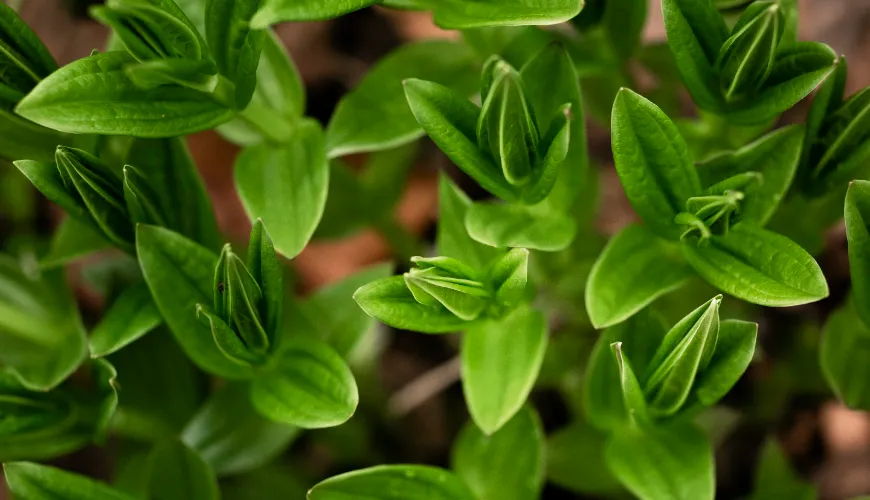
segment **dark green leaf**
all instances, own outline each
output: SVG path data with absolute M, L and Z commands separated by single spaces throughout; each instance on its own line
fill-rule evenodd
M 707 281 L 726 293 L 755 304 L 777 307 L 793 306 L 817 301 L 829 295 L 828 287 L 823 274 L 815 260 L 803 249 L 785 237 L 748 224 L 740 224 L 723 236 L 714 236 L 705 244 L 693 239 L 685 240 L 682 245 L 684 255 L 691 266 Z
M 150 493 L 149 498 L 153 500 L 217 500 L 220 496 L 216 477 L 214 473 L 206 462 L 194 451 L 180 441 L 172 440 L 157 444 L 150 454 L 148 461 L 150 469 Z
M 168 137 L 187 134 L 211 128 L 232 118 L 232 111 L 211 99 L 208 95 L 180 86 L 163 86 L 148 90 L 139 89 L 124 73 L 124 67 L 135 61 L 129 54 L 122 52 L 108 52 L 83 58 L 63 67 L 38 84 L 17 106 L 16 113 L 41 125 L 64 132 L 85 134 L 128 135 L 140 137 Z
M 770 437 L 765 443 L 760 456 L 759 463 L 756 473 L 753 493 L 748 499 L 753 500 L 773 500 L 783 498 L 787 498 L 795 500 L 814 500 L 819 497 L 813 484 L 802 480 L 794 471 L 776 440 Z
M 746 370 L 751 362 L 755 352 L 755 346 L 758 329 L 758 324 L 736 320 L 725 320 L 720 323 L 719 334 L 713 355 L 708 366 L 701 373 L 697 379 L 693 392 L 694 396 L 705 406 L 711 406 L 724 396 L 737 382 Z
M 136 498 L 90 478 L 52 467 L 28 462 L 11 462 L 3 465 L 7 483 L 12 494 L 19 500 L 45 500 L 50 499 L 79 500 L 132 500 Z
M 40 266 L 47 269 L 61 266 L 93 253 L 111 248 L 112 244 L 104 239 L 102 235 L 89 226 L 71 217 L 66 217 L 54 232 L 48 253 L 40 261 Z
M 366 313 L 384 323 L 396 328 L 427 333 L 450 333 L 460 331 L 472 324 L 461 319 L 439 304 L 435 306 L 427 306 L 420 303 L 416 300 L 406 285 L 402 276 L 395 276 L 378 280 L 361 287 L 354 293 L 353 298 Z
M 870 325 L 870 282 L 868 278 L 870 271 L 870 224 L 870 181 L 857 180 L 850 183 L 846 196 L 844 213 L 845 217 L 850 273 L 852 280 L 853 299 L 855 304 L 855 309 L 866 324 Z
M 628 60 L 635 52 L 639 48 L 647 15 L 648 2 L 641 0 L 611 0 L 606 3 L 602 21 L 605 31 L 613 49 L 618 58 L 623 61 Z
M 468 210 L 465 217 L 465 227 L 470 237 L 481 243 L 494 247 L 520 247 L 551 252 L 565 249 L 570 245 L 576 234 L 576 225 L 571 218 L 544 205 L 530 206 L 495 203 L 474 203 Z
M 604 328 L 623 321 L 661 296 L 678 288 L 694 275 L 692 269 L 686 265 L 675 247 L 658 238 L 643 226 L 631 225 L 613 237 L 598 258 L 590 273 L 586 288 L 586 310 L 594 327 Z
M 563 488 L 579 493 L 602 496 L 608 496 L 621 491 L 622 487 L 604 462 L 604 451 L 606 435 L 581 421 L 576 421 L 569 426 L 558 430 L 549 436 L 546 447 L 547 455 L 547 477 L 549 481 Z M 578 457 L 585 457 L 583 466 L 579 466 Z
M 352 373 L 342 358 L 325 343 L 312 340 L 293 340 L 281 347 L 271 371 L 254 378 L 251 384 L 251 401 L 256 411 L 275 422 L 294 425 L 304 428 L 317 428 L 330 427 L 342 424 L 354 414 L 359 400 L 357 386 Z
M 306 121 L 295 132 L 290 142 L 278 148 L 266 144 L 247 148 L 238 159 L 235 168 L 235 178 L 237 187 L 248 214 L 252 219 L 261 219 L 270 230 L 276 249 L 289 258 L 293 258 L 301 252 L 313 234 L 324 210 L 328 188 L 329 167 L 324 150 L 323 133 L 315 121 Z
M 849 407 L 858 410 L 870 410 L 870 386 L 866 383 L 870 375 L 870 366 L 865 361 L 870 353 L 870 329 L 857 313 L 855 303 L 850 301 L 846 306 L 833 314 L 826 325 L 820 348 L 820 364 L 826 380 L 840 400 Z
M 686 199 L 701 194 L 701 186 L 685 141 L 669 118 L 651 102 L 630 90 L 622 89 L 617 95 L 612 114 L 612 143 L 615 165 L 623 187 L 634 208 L 653 232 L 662 237 L 674 239 L 679 236 L 680 228 L 674 221 L 675 215 L 684 211 Z
M 137 252 L 144 277 L 150 289 L 156 305 L 184 351 L 194 362 L 208 372 L 230 379 L 250 377 L 250 368 L 229 359 L 220 351 L 209 332 L 196 318 L 196 305 L 212 303 L 214 272 L 217 256 L 204 248 L 174 232 L 153 226 L 141 225 L 137 227 Z
M 548 336 L 547 326 L 544 316 L 536 310 L 524 306 L 518 308 L 502 319 L 485 321 L 468 328 L 464 337 L 461 351 L 463 388 L 468 408 L 475 423 L 485 434 L 490 435 L 502 428 L 522 407 L 536 380 L 546 351 Z
M 206 33 L 209 47 L 221 74 L 227 77 L 235 86 L 235 104 L 238 109 L 246 108 L 252 97 L 257 83 L 257 69 L 266 34 L 264 30 L 251 29 L 249 23 L 260 5 L 261 0 L 208 1 L 206 15 Z
M 330 158 L 360 152 L 375 151 L 395 147 L 419 138 L 424 133 L 411 111 L 402 91 L 402 81 L 409 78 L 417 78 L 442 84 L 464 96 L 471 95 L 477 82 L 473 55 L 465 45 L 445 40 L 431 40 L 411 44 L 401 47 L 379 61 L 355 88 L 342 98 L 331 118 L 326 133 L 326 145 Z
M 373 467 L 343 474 L 318 483 L 308 493 L 308 500 L 475 500 L 475 496 L 456 475 L 448 471 L 430 466 L 410 465 L 390 465 Z
M 5 4 L 0 4 L 0 65 L 5 69 L 0 77 L 0 87 L 5 87 L 22 95 L 27 93 L 38 81 L 57 69 L 56 63 L 42 42 L 13 9 Z
M 113 353 L 139 338 L 161 324 L 163 320 L 160 313 L 151 297 L 151 292 L 143 281 L 125 289 L 106 312 L 98 325 L 93 329 L 89 342 L 89 348 L 92 357 L 101 357 Z

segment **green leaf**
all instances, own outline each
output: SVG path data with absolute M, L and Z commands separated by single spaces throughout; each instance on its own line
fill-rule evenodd
M 411 111 L 403 94 L 402 81 L 409 78 L 417 78 L 442 84 L 462 95 L 470 95 L 475 89 L 477 82 L 474 56 L 465 44 L 445 40 L 429 40 L 402 46 L 379 61 L 353 90 L 342 98 L 331 118 L 326 131 L 326 146 L 330 158 L 361 152 L 377 151 L 402 145 L 421 137 L 424 133 Z
M 620 373 L 617 365 L 614 361 L 610 346 L 614 343 L 622 342 L 622 355 L 642 374 L 667 331 L 662 319 L 645 308 L 623 322 L 606 329 L 598 339 L 589 358 L 584 379 L 583 400 L 587 418 L 592 425 L 601 430 L 610 432 L 625 428 L 628 419 L 621 391 L 615 390 L 620 384 Z
M 642 500 L 712 500 L 714 496 L 714 474 L 713 451 L 707 436 L 693 425 L 682 424 L 674 426 L 645 431 L 628 429 L 612 434 L 606 446 L 605 457 L 609 468 L 629 491 Z
M 125 66 L 124 71 L 128 78 L 140 89 L 149 90 L 165 85 L 175 84 L 202 92 L 209 93 L 214 92 L 220 80 L 214 72 L 214 63 L 209 60 L 193 61 L 185 59 L 161 59 L 159 60 L 147 61 Z
M 547 324 L 543 315 L 535 310 L 524 306 L 516 309 L 502 319 L 485 321 L 468 328 L 464 337 L 461 352 L 463 390 L 472 419 L 485 434 L 491 435 L 504 426 L 520 409 L 529 395 L 540 370 L 548 340 Z
M 729 121 L 738 124 L 752 124 L 764 122 L 791 108 L 808 95 L 834 71 L 837 65 L 837 54 L 827 45 L 816 42 L 799 42 L 780 50 L 762 90 L 750 100 L 751 104 L 729 109 L 727 114 Z
M 314 21 L 331 19 L 369 6 L 379 2 L 381 0 L 263 0 L 263 4 L 251 20 L 251 26 L 255 29 L 261 29 L 283 21 Z
M 59 498 L 66 500 L 132 500 L 136 498 L 113 488 L 105 484 L 84 476 L 64 471 L 57 468 L 29 462 L 11 462 L 3 465 L 7 483 L 12 494 L 19 500 L 41 500 Z
M 677 239 L 681 228 L 673 221 L 677 214 L 684 211 L 686 199 L 701 194 L 701 186 L 685 141 L 671 120 L 650 101 L 628 89 L 621 89 L 617 95 L 612 112 L 612 144 L 616 169 L 626 194 L 635 209 L 654 233 L 664 238 Z
M 554 484 L 574 492 L 600 496 L 612 496 L 616 493 L 622 491 L 622 486 L 604 462 L 604 451 L 606 436 L 584 422 L 578 421 L 549 435 L 546 445 L 547 467 L 547 479 Z M 578 467 L 578 456 L 587 458 L 582 467 Z
M 451 461 L 453 470 L 469 487 L 479 500 L 537 500 L 544 482 L 545 440 L 544 431 L 539 417 L 532 407 L 524 407 L 498 431 L 488 436 L 470 422 L 465 425 L 454 443 Z
M 45 46 L 39 38 L 13 9 L 5 4 L 0 4 L 0 51 L 0 66 L 4 67 L 4 71 L 0 81 L 0 87 L 6 87 L 20 94 L 25 94 L 42 78 L 47 76 L 57 69 L 57 65 Z
M 244 109 L 252 98 L 257 82 L 257 68 L 266 34 L 264 30 L 251 29 L 249 23 L 260 5 L 261 0 L 234 0 L 230 1 L 208 1 L 206 13 L 206 32 L 208 45 L 221 74 L 227 77 L 235 86 L 235 104 L 238 109 Z
M 637 51 L 640 45 L 647 16 L 648 2 L 641 0 L 612 0 L 606 3 L 602 21 L 606 33 L 614 52 L 620 60 L 626 61 Z
M 16 107 L 16 112 L 27 119 L 49 128 L 64 132 L 84 134 L 129 135 L 140 137 L 168 137 L 187 134 L 211 128 L 230 119 L 233 112 L 211 99 L 208 95 L 180 86 L 163 86 L 148 90 L 139 89 L 124 73 L 124 67 L 134 62 L 133 58 L 126 52 L 107 52 L 86 57 L 61 68 L 39 83 Z
M 104 239 L 102 235 L 89 226 L 71 217 L 67 217 L 62 221 L 53 234 L 48 253 L 40 261 L 40 266 L 45 269 L 62 266 L 90 254 L 111 248 L 112 244 Z
M 754 488 L 749 500 L 773 500 L 783 498 L 798 500 L 815 500 L 818 496 L 815 486 L 811 483 L 804 481 L 795 473 L 783 451 L 775 439 L 769 437 L 763 447 L 759 461 L 759 465 L 756 472 Z
M 342 474 L 316 484 L 308 493 L 307 500 L 476 500 L 475 496 L 456 475 L 448 471 L 434 467 L 417 465 L 383 465 Z
M 699 375 L 693 389 L 693 394 L 703 406 L 711 406 L 727 394 L 742 376 L 748 367 L 754 356 L 758 327 L 756 323 L 734 320 L 724 320 L 720 324 L 718 340 L 715 346 L 715 350 L 709 364 Z
M 867 383 L 870 367 L 865 361 L 870 353 L 870 330 L 857 311 L 857 303 L 850 300 L 847 305 L 833 314 L 826 324 L 820 347 L 820 363 L 824 377 L 839 399 L 848 407 L 858 410 L 870 411 L 870 387 Z
M 781 201 L 789 189 L 796 173 L 800 158 L 802 131 L 800 127 L 792 126 L 779 129 L 736 151 L 715 156 L 698 165 L 697 170 L 703 186 L 709 187 L 736 175 L 751 172 L 761 173 L 761 185 L 752 187 L 747 193 L 745 200 L 740 203 L 739 219 L 763 227 L 775 213 Z
M 863 320 L 865 324 L 870 325 L 870 280 L 867 275 L 870 271 L 870 181 L 857 180 L 850 183 L 845 199 L 845 207 L 844 211 L 848 246 L 849 265 L 852 282 L 853 299 L 857 313 Z
M 303 341 L 293 340 L 284 345 L 278 354 L 271 371 L 254 378 L 251 384 L 251 401 L 256 411 L 275 422 L 293 425 L 308 429 L 330 427 L 342 424 L 354 415 L 359 399 L 357 386 L 352 373 L 342 358 L 325 343 L 311 340 Z
M 92 357 L 103 357 L 116 351 L 133 342 L 161 324 L 163 319 L 160 313 L 151 297 L 151 293 L 146 284 L 142 281 L 124 290 L 112 304 L 92 332 L 89 341 L 89 349 Z
M 560 23 L 571 19 L 579 13 L 583 5 L 583 0 L 445 0 L 434 4 L 435 23 L 445 29 L 464 29 L 491 26 L 548 25 Z
M 212 396 L 189 421 L 181 434 L 182 441 L 197 452 L 215 471 L 218 475 L 231 475 L 240 474 L 260 467 L 270 462 L 286 449 L 300 431 L 296 427 L 272 422 L 259 415 L 252 406 L 247 385 L 239 384 L 229 384 L 215 392 Z
M 631 225 L 621 231 L 610 240 L 592 267 L 586 286 L 586 309 L 594 328 L 604 328 L 625 320 L 661 296 L 678 288 L 695 274 L 679 255 L 678 250 L 656 236 L 643 226 Z
M 461 169 L 485 189 L 494 195 L 508 202 L 516 201 L 519 197 L 518 191 L 506 181 L 499 167 L 494 164 L 487 154 L 479 150 L 477 142 L 477 128 L 480 111 L 473 103 L 443 85 L 416 79 L 406 79 L 404 85 L 406 98 L 417 121 L 439 148 Z
M 418 302 L 406 285 L 403 276 L 395 276 L 378 280 L 361 287 L 354 293 L 353 298 L 366 313 L 378 320 L 395 328 L 426 333 L 451 333 L 463 330 L 473 324 L 458 317 L 441 305 L 426 306 Z
M 137 253 L 144 277 L 157 307 L 179 344 L 191 360 L 206 371 L 225 378 L 236 379 L 249 377 L 251 373 L 250 367 L 231 360 L 220 351 L 209 332 L 196 318 L 196 305 L 212 303 L 214 271 L 218 256 L 178 234 L 163 228 L 139 224 L 137 228 Z
M 58 144 L 69 143 L 69 139 L 66 135 L 41 126 L 23 118 L 0 106 L 0 134 L 4 139 L 0 145 L 0 159 L 11 161 L 27 158 L 42 162 L 53 162 L 54 152 Z
M 473 203 L 465 215 L 465 227 L 468 233 L 474 240 L 492 247 L 520 247 L 550 252 L 563 250 L 571 244 L 576 234 L 576 225 L 571 218 L 544 205 L 533 206 L 502 204 L 504 203 Z
M 269 229 L 276 249 L 288 258 L 292 258 L 299 254 L 313 235 L 323 213 L 328 192 L 329 166 L 325 154 L 322 131 L 316 122 L 310 120 L 303 123 L 295 132 L 291 140 L 279 149 L 268 145 L 259 145 L 248 148 L 239 156 L 235 168 L 236 185 L 250 219 L 261 219 Z
M 58 385 L 76 369 L 86 356 L 87 347 L 85 334 L 76 305 L 63 280 L 61 271 L 47 273 L 40 277 L 31 276 L 16 262 L 4 255 L 0 255 L 0 335 L 0 366 L 15 375 L 27 389 L 46 391 Z
M 715 64 L 721 47 L 728 37 L 728 29 L 723 18 L 715 8 L 711 0 L 662 0 L 662 11 L 669 45 L 682 78 L 694 101 L 700 108 L 715 112 L 723 106 L 719 88 L 719 82 Z
M 465 218 L 472 205 L 471 200 L 444 174 L 440 174 L 439 179 L 439 222 L 437 226 L 437 254 L 454 258 L 461 259 L 475 269 L 483 269 L 495 256 L 497 251 L 472 239 L 468 234 L 465 227 Z
M 828 296 L 829 292 L 823 273 L 814 259 L 804 250 L 786 237 L 746 224 L 740 224 L 723 236 L 714 236 L 705 244 L 693 239 L 687 239 L 682 243 L 683 253 L 686 259 L 701 277 L 724 292 L 751 303 L 773 307 L 785 307 L 815 302 Z
M 155 500 L 186 500 L 190 499 L 217 500 L 220 496 L 216 477 L 214 473 L 206 462 L 193 450 L 178 440 L 172 440 L 157 444 L 151 452 L 148 459 L 150 470 L 150 493 L 149 498 Z
M 631 364 L 630 360 L 624 355 L 621 342 L 615 342 L 609 346 L 616 363 L 623 404 L 626 411 L 627 419 L 631 427 L 645 426 L 648 425 L 648 406 L 646 400 Z

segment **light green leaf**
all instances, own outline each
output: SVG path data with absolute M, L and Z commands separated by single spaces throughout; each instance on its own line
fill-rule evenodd
M 642 500 L 711 500 L 715 497 L 713 451 L 707 436 L 693 425 L 682 424 L 674 426 L 645 431 L 627 429 L 613 434 L 606 445 L 605 458 L 610 469 L 629 491 Z
M 661 296 L 678 288 L 695 274 L 683 260 L 675 247 L 660 239 L 643 226 L 632 225 L 625 228 L 612 238 L 599 256 L 592 268 L 586 287 L 586 308 L 593 326 L 600 329 L 623 321 Z
M 475 89 L 477 82 L 476 67 L 473 55 L 466 45 L 446 40 L 429 40 L 402 46 L 379 61 L 353 90 L 342 98 L 331 118 L 326 131 L 326 146 L 330 158 L 361 152 L 375 151 L 395 147 L 412 141 L 425 134 L 411 112 L 402 88 L 403 79 L 417 78 L 442 84 L 462 95 L 470 95 Z
M 229 384 L 214 393 L 211 397 L 190 420 L 181 434 L 182 441 L 196 451 L 215 471 L 218 475 L 232 475 L 244 473 L 269 463 L 288 447 L 299 432 L 297 427 L 271 422 L 258 414 L 249 400 L 249 390 L 247 385 L 239 384 Z
M 11 462 L 3 465 L 7 483 L 11 492 L 17 500 L 43 500 L 57 498 L 67 500 L 132 500 L 136 498 L 113 488 L 105 484 L 84 476 L 64 471 L 57 468 L 29 462 Z
M 790 187 L 796 173 L 799 162 L 803 135 L 801 127 L 791 126 L 779 129 L 736 151 L 715 156 L 698 165 L 697 170 L 703 186 L 709 187 L 736 175 L 749 172 L 757 172 L 762 176 L 760 185 L 751 187 L 746 193 L 746 199 L 740 203 L 739 218 L 762 227 L 770 220 Z
M 665 238 L 676 239 L 681 231 L 674 219 L 678 213 L 685 211 L 685 202 L 689 197 L 701 195 L 701 186 L 685 141 L 671 120 L 654 104 L 633 91 L 624 88 L 617 94 L 612 113 L 612 145 L 616 169 L 626 195 L 634 208 L 654 233 Z
M 193 450 L 180 441 L 172 440 L 158 444 L 151 452 L 148 459 L 150 470 L 150 492 L 149 499 L 154 500 L 216 500 L 220 498 L 217 480 L 214 473 L 206 462 Z
M 214 271 L 218 258 L 215 254 L 174 232 L 153 226 L 138 225 L 136 239 L 137 253 L 144 277 L 158 308 L 179 344 L 191 360 L 208 372 L 230 379 L 248 378 L 251 373 L 250 367 L 231 360 L 220 351 L 209 332 L 196 318 L 196 304 L 212 304 Z
M 342 424 L 354 414 L 359 400 L 357 386 L 352 373 L 343 359 L 325 343 L 312 340 L 291 340 L 286 343 L 276 355 L 272 370 L 254 378 L 251 384 L 251 402 L 257 411 L 274 422 L 293 425 L 304 428 L 324 428 Z
M 870 365 L 865 361 L 870 354 L 870 329 L 857 313 L 855 303 L 850 300 L 847 305 L 832 315 L 826 325 L 820 348 L 820 363 L 825 379 L 839 399 L 848 407 L 858 410 L 870 411 L 870 386 L 867 382 L 870 378 Z
M 604 462 L 604 449 L 607 436 L 584 422 L 578 421 L 549 435 L 546 447 L 547 463 L 547 480 L 561 487 L 579 493 L 600 496 L 611 496 L 624 489 Z M 583 465 L 580 467 L 579 457 L 584 457 Z
M 844 213 L 845 217 L 850 273 L 852 280 L 853 299 L 857 313 L 863 320 L 865 324 L 870 325 L 870 181 L 857 180 L 850 183 L 846 196 Z
M 436 240 L 438 249 L 437 254 L 460 259 L 475 269 L 483 269 L 498 252 L 489 246 L 480 243 L 471 238 L 465 228 L 465 221 L 466 215 L 472 205 L 471 200 L 444 174 L 440 174 L 439 179 L 439 217 Z
M 269 229 L 276 249 L 288 258 L 292 258 L 300 253 L 312 236 L 322 216 L 328 191 L 329 167 L 324 150 L 323 133 L 316 122 L 310 120 L 303 123 L 295 132 L 291 140 L 279 148 L 267 145 L 254 146 L 244 150 L 238 159 L 235 168 L 236 185 L 250 219 L 261 219 Z
M 794 306 L 821 300 L 830 294 L 824 275 L 816 262 L 806 251 L 784 236 L 747 224 L 740 224 L 723 236 L 713 236 L 705 244 L 693 239 L 683 240 L 682 247 L 685 258 L 698 274 L 710 283 L 726 293 L 755 304 L 776 307 Z
M 40 261 L 40 266 L 47 269 L 61 266 L 96 252 L 112 248 L 112 244 L 104 239 L 102 235 L 87 225 L 71 217 L 67 217 L 60 224 L 53 234 L 48 253 Z
M 577 15 L 583 6 L 583 0 L 444 0 L 434 4 L 435 14 L 435 21 L 440 27 L 450 29 L 464 29 L 489 26 L 550 25 L 566 21 Z
M 343 474 L 330 478 L 315 485 L 308 493 L 307 500 L 477 500 L 474 495 L 457 476 L 448 471 L 434 467 L 417 465 L 387 465 L 373 467 Z
M 734 320 L 724 320 L 720 324 L 718 340 L 715 346 L 715 350 L 708 366 L 699 375 L 693 389 L 693 394 L 704 406 L 711 406 L 727 394 L 742 376 L 748 367 L 754 355 L 758 327 L 756 323 Z
M 251 24 L 254 29 L 261 29 L 283 21 L 314 21 L 331 19 L 369 6 L 379 2 L 381 0 L 263 0 L 263 4 L 251 20 Z
M 539 417 L 532 407 L 524 407 L 498 431 L 488 436 L 482 432 L 471 421 L 465 425 L 454 443 L 451 461 L 453 470 L 475 494 L 478 500 L 535 500 L 539 498 L 544 479 L 545 453 L 544 431 Z
M 491 435 L 504 426 L 520 409 L 525 402 L 539 373 L 548 341 L 547 325 L 544 316 L 536 310 L 524 306 L 516 309 L 502 319 L 485 321 L 468 328 L 463 340 L 461 352 L 463 390 L 469 410 L 474 421 L 485 434 Z
M 544 205 L 531 206 L 496 203 L 474 203 L 468 210 L 465 217 L 465 227 L 469 235 L 478 242 L 494 247 L 520 247 L 551 252 L 565 249 L 570 245 L 576 234 L 576 225 L 570 217 Z
M 366 313 L 382 322 L 395 328 L 426 333 L 451 333 L 463 330 L 473 324 L 459 318 L 441 305 L 427 306 L 419 303 L 414 297 L 406 285 L 403 276 L 395 276 L 375 281 L 363 286 L 354 293 L 353 298 Z
M 139 89 L 124 73 L 124 67 L 136 61 L 127 52 L 107 52 L 80 59 L 58 70 L 42 81 L 17 105 L 16 112 L 27 119 L 49 128 L 64 132 L 81 134 L 130 135 L 140 137 L 168 137 L 188 134 L 211 128 L 232 118 L 232 111 L 214 101 L 206 94 L 179 86 L 163 86 L 148 90 Z
M 102 319 L 93 330 L 89 342 L 89 349 L 92 357 L 103 357 L 116 351 L 133 342 L 161 324 L 163 319 L 160 313 L 151 297 L 151 293 L 146 284 L 142 282 L 131 286 L 123 291 L 106 311 Z

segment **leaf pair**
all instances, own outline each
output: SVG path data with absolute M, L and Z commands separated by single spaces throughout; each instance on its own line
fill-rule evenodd
M 814 42 L 791 43 L 791 34 L 784 38 L 784 33 L 791 30 L 789 20 L 793 14 L 792 7 L 777 1 L 756 1 L 745 10 L 735 26 L 730 30 L 711 0 L 662 0 L 662 8 L 669 44 L 683 79 L 696 104 L 702 109 L 725 116 L 734 123 L 747 124 L 764 122 L 789 109 L 806 96 L 834 70 L 837 58 L 829 46 Z M 780 43 L 785 38 L 789 43 Z
M 761 228 L 771 217 L 790 186 L 799 160 L 800 129 L 788 128 L 772 133 L 738 151 L 714 157 L 695 167 L 684 140 L 670 120 L 655 105 L 631 91 L 623 90 L 618 94 L 613 111 L 613 146 L 616 168 L 626 194 L 648 229 L 629 227 L 610 242 L 594 266 L 587 285 L 586 304 L 593 324 L 598 327 L 609 326 L 625 319 L 663 294 L 681 285 L 695 272 L 713 285 L 734 296 L 758 304 L 772 306 L 791 306 L 815 301 L 828 296 L 827 285 L 819 267 L 809 254 L 789 239 Z M 682 240 L 679 246 L 664 240 Z

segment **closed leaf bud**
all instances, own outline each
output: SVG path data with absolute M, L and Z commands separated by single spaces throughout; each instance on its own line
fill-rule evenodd
M 124 196 L 131 221 L 134 225 L 140 223 L 169 227 L 161 206 L 159 198 L 140 171 L 130 165 L 126 165 L 123 170 L 124 178 Z
M 90 213 L 91 221 L 111 242 L 128 251 L 133 249 L 134 234 L 126 204 L 122 179 L 101 160 L 84 151 L 59 145 L 55 153 L 56 164 L 63 183 L 68 193 L 79 202 Z
M 818 135 L 810 146 L 809 158 L 812 169 L 812 179 L 823 179 L 822 188 L 840 182 L 845 182 L 852 179 L 862 166 L 870 160 L 870 88 L 865 88 L 848 99 L 825 118 Z
M 521 300 L 525 294 L 528 278 L 528 264 L 529 250 L 517 248 L 509 251 L 491 265 L 489 276 L 492 287 L 495 292 L 495 299 L 502 304 L 510 305 L 515 304 Z
M 761 88 L 771 71 L 775 59 L 776 51 L 783 34 L 785 22 L 785 15 L 782 8 L 777 1 L 757 1 L 747 8 L 732 31 L 732 35 L 727 39 L 720 50 L 718 61 L 721 88 L 727 102 L 732 102 L 744 99 Z
M 719 308 L 722 298 L 720 294 L 685 317 L 668 332 L 648 365 L 642 386 L 651 411 L 658 416 L 669 416 L 677 413 L 687 400 L 697 377 L 709 364 L 717 345 L 719 332 Z
M 420 304 L 431 307 L 443 306 L 459 318 L 469 321 L 477 318 L 483 312 L 491 297 L 491 293 L 480 279 L 477 272 L 455 259 L 447 257 L 426 258 L 416 257 L 411 260 L 418 266 L 403 275 L 406 285 L 414 297 Z

